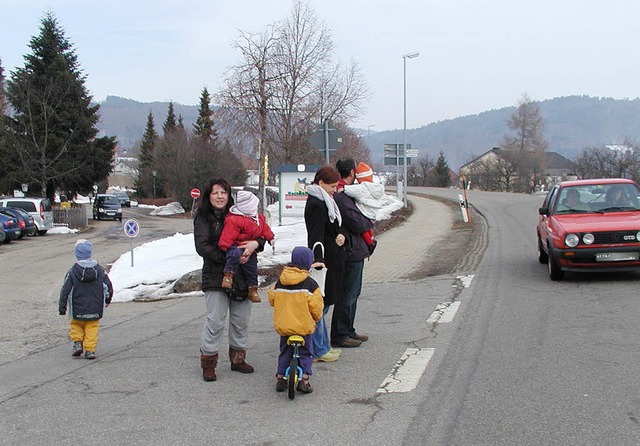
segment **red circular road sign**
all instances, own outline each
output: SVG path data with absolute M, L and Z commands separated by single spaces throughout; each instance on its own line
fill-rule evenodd
M 197 199 L 200 195 L 200 190 L 196 188 L 195 188 L 191 190 L 190 194 L 192 198 Z

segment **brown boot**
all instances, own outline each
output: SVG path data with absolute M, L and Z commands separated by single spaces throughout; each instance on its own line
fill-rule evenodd
M 215 369 L 217 365 L 218 358 L 218 354 L 212 355 L 207 355 L 201 354 L 200 358 L 201 366 L 203 370 L 203 379 L 206 381 L 216 381 L 216 376 Z
M 248 299 L 252 302 L 257 303 L 261 302 L 261 298 L 260 298 L 258 290 L 258 286 L 249 286 L 248 289 Z
M 222 282 L 221 287 L 225 289 L 230 289 L 232 288 L 234 273 L 232 272 L 224 272 L 224 276 Z
M 245 362 L 246 352 L 245 350 L 236 350 L 230 347 L 229 352 L 229 356 L 231 364 L 231 371 L 238 371 L 242 373 L 253 373 L 254 369 L 252 366 Z

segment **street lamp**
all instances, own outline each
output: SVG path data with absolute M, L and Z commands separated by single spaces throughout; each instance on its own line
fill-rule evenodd
M 408 184 L 407 177 L 407 158 L 406 125 L 406 114 L 407 116 L 406 107 L 407 100 L 406 87 L 406 60 L 409 59 L 415 58 L 419 56 L 419 52 L 415 52 L 403 55 L 403 75 L 404 97 L 404 117 L 403 136 L 404 140 L 403 145 L 403 153 L 404 151 L 403 160 L 403 183 L 403 201 L 404 207 L 407 207 L 407 188 Z

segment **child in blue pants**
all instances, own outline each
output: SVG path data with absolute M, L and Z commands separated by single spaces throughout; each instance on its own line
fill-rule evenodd
M 276 390 L 280 392 L 287 390 L 287 383 L 284 375 L 293 354 L 293 348 L 287 345 L 287 338 L 291 335 L 301 335 L 305 341 L 305 345 L 300 348 L 300 366 L 303 371 L 302 380 L 298 382 L 297 390 L 303 393 L 311 393 L 313 390 L 309 382 L 309 378 L 312 373 L 313 347 L 312 335 L 315 330 L 317 321 L 321 318 L 324 306 L 318 283 L 308 275 L 314 259 L 313 253 L 308 247 L 298 246 L 292 251 L 291 262 L 285 266 L 277 282 L 268 292 L 269 302 L 274 308 L 274 326 L 276 331 L 280 336 L 280 354 L 278 360 Z

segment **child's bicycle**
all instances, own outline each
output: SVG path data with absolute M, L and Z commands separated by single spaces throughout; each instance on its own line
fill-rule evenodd
M 299 357 L 300 359 L 299 348 L 305 345 L 304 337 L 297 335 L 290 335 L 287 340 L 287 345 L 293 347 L 293 354 L 289 366 L 285 372 L 285 379 L 287 380 L 288 388 L 288 395 L 289 399 L 294 399 L 295 395 L 295 392 L 298 381 L 302 379 L 303 371 L 300 365 Z

